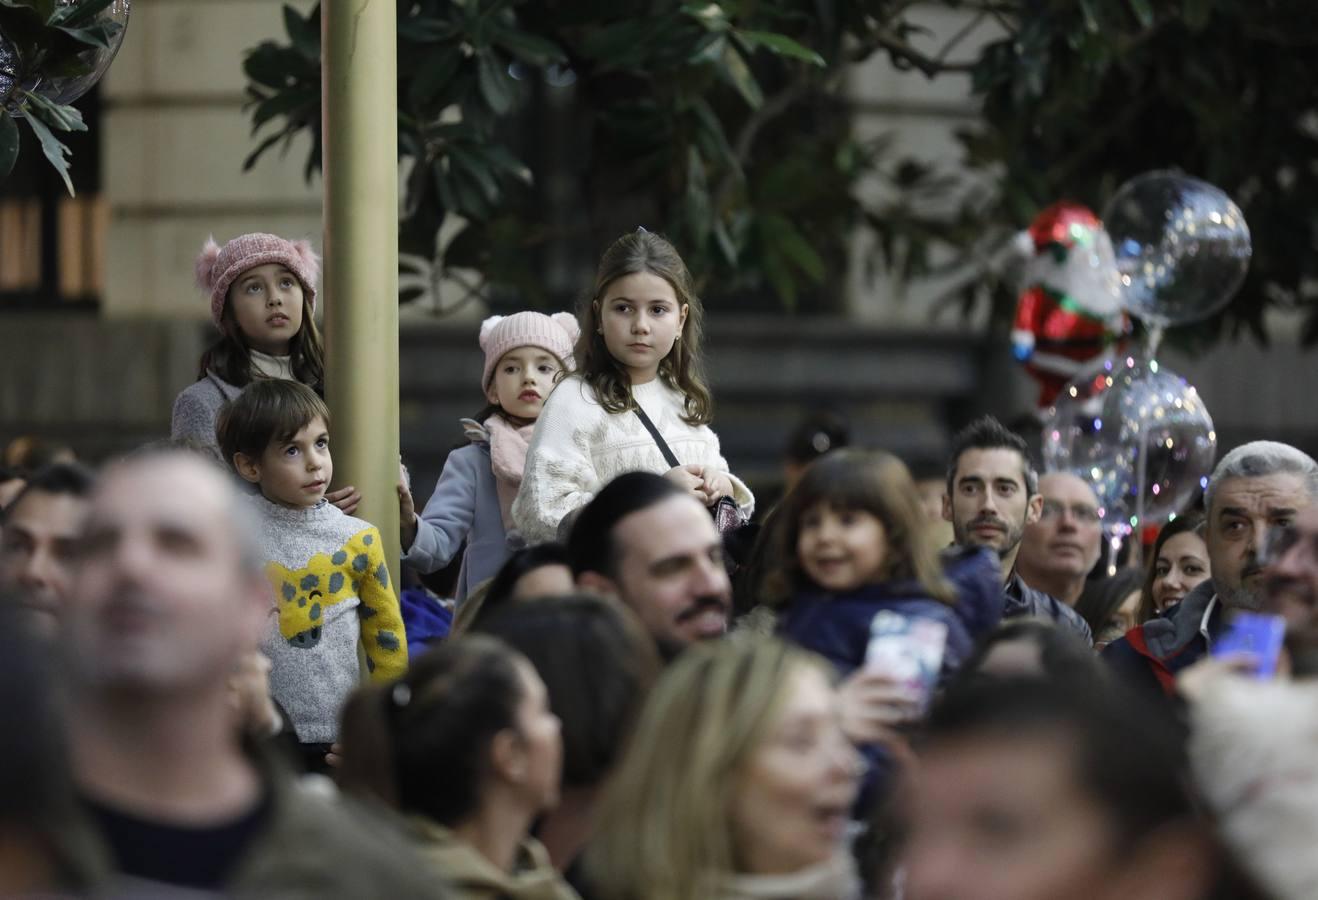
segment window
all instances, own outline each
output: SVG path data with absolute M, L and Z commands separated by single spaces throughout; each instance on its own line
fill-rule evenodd
M 94 89 L 77 102 L 89 130 L 76 133 L 56 132 L 56 136 L 72 151 L 70 174 L 78 196 L 70 198 L 59 175 L 51 168 L 27 125 L 20 123 L 22 150 L 12 174 L 0 184 L 0 309 L 95 309 L 103 291 L 108 211 L 100 183 L 100 89 Z

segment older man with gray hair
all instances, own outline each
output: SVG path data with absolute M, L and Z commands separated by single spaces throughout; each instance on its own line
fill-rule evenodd
M 1318 499 L 1318 461 L 1288 444 L 1257 440 L 1233 449 L 1221 459 L 1212 475 L 1204 498 L 1207 517 L 1206 539 L 1213 577 L 1199 586 L 1165 617 L 1152 620 L 1132 630 L 1105 650 L 1103 656 L 1120 671 L 1151 688 L 1159 687 L 1170 695 L 1174 689 L 1175 674 L 1205 655 L 1225 624 L 1224 610 L 1259 608 L 1263 583 L 1263 548 L 1270 530 L 1290 526 L 1299 512 Z

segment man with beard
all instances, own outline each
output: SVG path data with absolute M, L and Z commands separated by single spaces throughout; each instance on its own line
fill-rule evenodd
M 1051 596 L 1028 586 L 1014 568 L 1026 526 L 1040 521 L 1044 499 L 1039 492 L 1039 477 L 1030 462 L 1025 441 L 988 415 L 972 423 L 955 437 L 947 478 L 947 493 L 944 498 L 943 517 L 952 523 L 956 544 L 984 546 L 998 553 L 1003 575 L 1004 618 L 1028 616 L 1048 618 L 1092 644 L 1092 636 L 1088 625 L 1070 607 Z
M 1263 573 L 1261 561 L 1266 540 L 1271 530 L 1290 527 L 1318 494 L 1318 463 L 1294 447 L 1277 442 L 1257 441 L 1235 448 L 1220 460 L 1205 492 L 1207 550 L 1213 576 L 1194 589 L 1166 615 L 1132 629 L 1124 638 L 1109 645 L 1103 654 L 1117 669 L 1148 688 L 1173 693 L 1175 674 L 1206 655 L 1225 624 L 1224 610 L 1261 608 Z
M 208 896 L 433 897 L 446 895 L 422 860 L 406 850 L 402 835 L 297 783 L 277 760 L 243 740 L 228 678 L 257 647 L 270 624 L 274 601 L 250 525 L 227 473 L 188 452 L 155 451 L 134 456 L 107 469 L 92 495 L 62 627 L 62 639 L 69 652 L 69 725 L 80 818 L 62 837 L 94 887 L 106 882 L 110 896 L 176 896 L 178 892 Z
M 723 546 L 707 508 L 672 482 L 655 474 L 639 472 L 621 475 L 603 489 L 584 507 L 573 525 L 567 545 L 574 575 L 580 588 L 616 597 L 636 614 L 666 662 L 670 662 L 695 642 L 720 639 L 727 633 L 733 594 L 723 559 Z M 839 684 L 840 717 L 844 733 L 859 746 L 890 738 L 892 724 L 908 715 L 906 698 L 894 713 L 893 689 L 888 677 L 861 667 Z
M 58 629 L 72 581 L 74 553 L 79 544 L 82 525 L 94 477 L 88 469 L 76 463 L 54 463 L 36 472 L 10 506 L 0 528 L 0 588 L 9 588 L 29 614 L 34 632 L 44 637 L 54 637 Z
M 650 473 L 634 472 L 616 477 L 584 507 L 573 525 L 568 545 L 573 572 L 581 588 L 616 597 L 636 614 L 666 659 L 671 659 L 693 642 L 720 638 L 726 633 L 731 605 L 731 586 L 723 560 L 723 544 L 707 509 L 670 480 Z
M 1270 540 L 1268 550 L 1270 562 L 1263 575 L 1262 610 L 1282 617 L 1286 620 L 1286 648 L 1290 656 L 1292 673 L 1298 677 L 1318 678 L 1318 505 L 1312 505 L 1298 512 L 1292 525 L 1275 534 Z
M 1318 829 L 1318 618 L 1318 503 L 1296 511 L 1292 525 L 1273 530 L 1267 540 L 1267 563 L 1261 577 L 1261 610 L 1286 619 L 1285 645 L 1290 667 L 1280 665 L 1277 677 L 1263 680 L 1234 670 L 1246 663 L 1228 658 L 1204 660 L 1178 676 L 1177 691 L 1187 700 L 1190 729 L 1190 755 L 1194 778 L 1207 805 L 1216 815 L 1217 829 L 1240 862 L 1271 898 L 1306 898 L 1318 896 L 1318 858 L 1311 853 L 1312 837 Z

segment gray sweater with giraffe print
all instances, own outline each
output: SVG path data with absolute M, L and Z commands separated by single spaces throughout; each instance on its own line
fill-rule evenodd
M 266 556 L 266 572 L 274 591 L 276 611 L 261 649 L 272 661 L 271 691 L 291 719 L 300 743 L 329 743 L 336 739 L 341 706 L 361 680 L 358 645 L 362 645 L 371 681 L 389 681 L 406 672 L 407 648 L 399 604 L 391 584 L 378 530 L 363 520 L 348 516 L 326 501 L 304 510 L 280 506 L 258 494 L 248 498 L 261 519 L 260 541 Z

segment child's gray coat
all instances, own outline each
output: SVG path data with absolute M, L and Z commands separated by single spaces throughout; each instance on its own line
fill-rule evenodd
M 482 428 L 478 431 L 466 423 L 473 443 L 450 452 L 433 494 L 419 517 L 416 538 L 403 560 L 422 573 L 433 572 L 450 563 L 466 538 L 467 548 L 459 574 L 455 598 L 460 602 L 481 582 L 494 576 L 511 554 L 512 548 L 504 526 L 490 454 L 490 446 Z
M 179 393 L 173 404 L 171 422 L 171 439 L 190 439 L 208 447 L 217 447 L 216 420 L 225 402 L 238 396 L 241 389 L 223 380 L 211 370 L 206 375 Z

